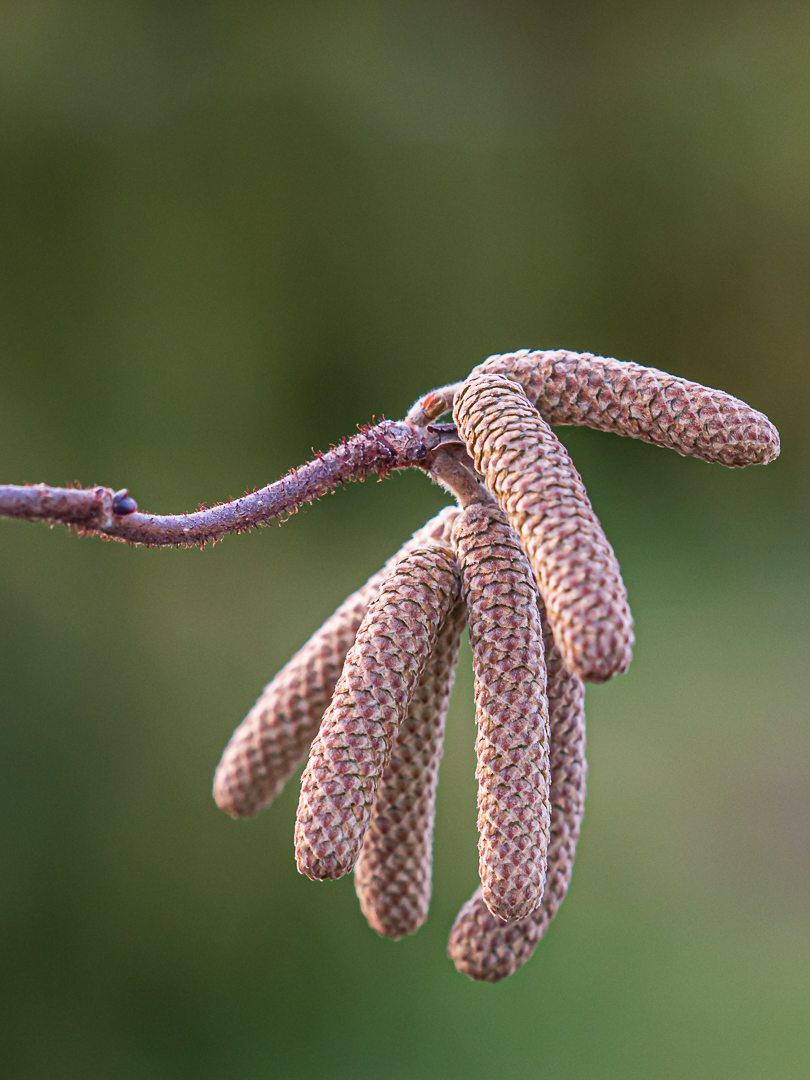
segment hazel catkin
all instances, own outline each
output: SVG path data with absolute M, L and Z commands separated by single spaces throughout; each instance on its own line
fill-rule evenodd
M 339 878 L 352 869 L 358 858 L 378 787 L 412 696 L 441 627 L 459 597 L 458 569 L 451 551 L 437 545 L 427 545 L 411 551 L 396 563 L 366 613 L 312 747 L 303 775 L 295 829 L 296 860 L 299 871 L 316 880 Z
M 496 506 L 471 505 L 458 516 L 451 533 L 462 575 L 463 596 L 466 603 L 475 677 L 476 741 L 478 792 L 479 865 L 483 899 L 490 911 L 503 920 L 526 917 L 539 905 L 545 884 L 550 812 L 549 797 L 548 713 L 543 642 L 535 586 L 528 561 L 503 512 Z
M 735 467 L 772 462 L 780 453 L 779 432 L 766 416 L 729 394 L 640 364 L 562 350 L 552 351 L 520 351 L 490 357 L 470 374 L 491 373 L 504 374 L 520 383 L 542 417 L 551 425 L 582 425 L 639 439 L 675 450 L 679 454 Z
M 569 887 L 584 808 L 586 784 L 584 685 L 566 669 L 541 607 L 548 676 L 551 786 L 551 819 L 546 884 L 541 904 L 529 917 L 507 924 L 492 915 L 485 903 L 479 887 L 461 909 L 450 934 L 448 952 L 457 969 L 474 980 L 496 982 L 512 974 L 530 958 L 563 900 Z
M 355 888 L 362 910 L 372 928 L 382 935 L 396 940 L 419 929 L 427 917 L 431 892 L 433 831 L 437 780 L 443 747 L 445 721 L 452 688 L 461 636 L 466 621 L 464 603 L 458 603 L 447 617 L 415 691 L 375 799 L 373 811 L 354 872 Z
M 587 681 L 602 682 L 627 669 L 632 655 L 633 624 L 618 563 L 589 501 L 584 485 L 564 447 L 527 399 L 520 386 L 501 374 L 480 374 L 465 381 L 455 398 L 454 414 L 456 423 L 476 466 L 507 515 L 529 557 L 557 644 L 570 671 Z
M 339 678 L 346 657 L 369 606 L 396 562 L 411 550 L 427 542 L 449 537 L 449 530 L 459 510 L 450 505 L 420 528 L 391 559 L 358 590 L 349 596 L 268 684 L 229 740 L 215 773 L 213 795 L 218 807 L 235 818 L 252 815 L 269 806 L 298 767 L 303 764 Z

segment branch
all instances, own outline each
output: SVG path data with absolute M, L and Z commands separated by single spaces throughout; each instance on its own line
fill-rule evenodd
M 415 467 L 427 470 L 446 434 L 405 422 L 383 421 L 348 439 L 266 487 L 235 500 L 189 514 L 155 515 L 140 512 L 125 488 L 117 492 L 109 488 L 53 488 L 46 485 L 0 485 L 0 516 L 75 526 L 79 533 L 148 546 L 189 546 L 217 540 L 229 533 L 240 532 L 284 518 L 338 486 L 376 473 L 380 478 L 397 469 Z
M 340 485 L 376 473 L 381 477 L 396 469 L 418 467 L 456 496 L 461 507 L 491 499 L 453 423 L 435 423 L 450 410 L 463 383 L 453 383 L 429 392 L 418 399 L 402 422 L 381 421 L 262 489 L 217 506 L 182 515 L 151 515 L 140 512 L 127 490 L 54 488 L 44 485 L 0 486 L 0 516 L 73 525 L 82 533 L 149 546 L 201 544 L 285 517 Z M 733 467 L 772 461 L 779 453 L 779 433 L 765 416 L 730 395 L 649 368 L 583 353 L 522 351 L 491 357 L 472 372 L 501 374 L 521 386 L 547 423 L 586 425 L 670 447 L 678 452 Z

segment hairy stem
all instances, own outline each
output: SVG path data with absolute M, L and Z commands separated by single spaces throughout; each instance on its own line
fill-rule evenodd
M 384 421 L 369 427 L 265 487 L 234 500 L 188 514 L 156 515 L 140 512 L 126 490 L 118 491 L 104 487 L 85 488 L 55 488 L 44 485 L 0 485 L 0 516 L 75 526 L 80 533 L 150 546 L 197 546 L 285 517 L 340 485 L 375 473 L 381 477 L 396 469 L 415 467 L 427 470 L 445 435 L 406 422 Z

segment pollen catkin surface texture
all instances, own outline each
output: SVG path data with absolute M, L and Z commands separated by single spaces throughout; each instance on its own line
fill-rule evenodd
M 366 613 L 312 747 L 302 781 L 295 830 L 296 863 L 300 872 L 315 880 L 339 878 L 351 870 L 358 858 L 376 795 L 401 724 L 441 626 L 459 598 L 459 574 L 451 550 L 438 546 L 423 546 L 405 555 L 392 569 Z
M 502 375 L 482 374 L 468 380 L 456 395 L 454 413 L 458 429 L 487 484 L 506 513 L 527 552 L 543 598 L 552 630 L 567 667 L 585 681 L 602 682 L 627 669 L 632 655 L 633 623 L 618 563 L 590 503 L 582 481 L 564 447 L 525 396 L 521 386 Z
M 473 505 L 461 512 L 453 527 L 453 540 L 462 574 L 463 597 L 466 603 L 474 669 L 477 734 L 476 746 L 478 793 L 479 866 L 483 897 L 488 909 L 503 920 L 527 916 L 541 902 L 545 881 L 550 812 L 549 797 L 548 714 L 544 652 L 536 589 L 528 562 L 503 512 L 498 507 Z
M 227 744 L 215 774 L 213 792 L 217 806 L 235 818 L 252 815 L 270 805 L 293 773 L 304 761 L 334 691 L 346 657 L 369 606 L 396 562 L 411 550 L 428 542 L 449 538 L 449 530 L 458 512 L 457 507 L 447 507 L 429 521 L 361 588 L 349 596 L 269 683 Z
M 459 602 L 447 617 L 411 701 L 407 716 L 401 724 L 395 746 L 378 792 L 359 858 L 355 866 L 355 887 L 362 910 L 372 928 L 383 936 L 398 939 L 419 929 L 427 917 L 431 892 L 433 832 L 436 788 L 444 737 L 445 721 L 453 683 L 461 636 L 466 620 L 464 604 Z
M 471 373 L 502 373 L 519 382 L 544 419 L 552 425 L 583 425 L 632 437 L 672 449 L 681 454 L 732 467 L 769 463 L 780 454 L 779 432 L 766 416 L 730 394 L 670 375 L 658 369 L 602 357 L 565 351 L 522 351 L 492 356 Z
M 547 667 L 550 731 L 551 799 L 551 824 L 546 885 L 540 907 L 527 918 L 508 924 L 493 916 L 486 906 L 480 887 L 461 909 L 450 934 L 448 953 L 459 971 L 476 980 L 496 982 L 512 974 L 530 958 L 565 896 L 570 882 L 584 808 L 586 788 L 584 685 L 566 669 L 544 617 L 543 625 Z

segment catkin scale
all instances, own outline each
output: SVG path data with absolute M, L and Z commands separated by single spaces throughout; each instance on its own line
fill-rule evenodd
M 359 858 L 354 869 L 355 889 L 363 912 L 372 928 L 382 936 L 398 939 L 419 929 L 427 917 L 431 891 L 433 830 L 437 781 L 443 746 L 445 721 L 453 683 L 461 635 L 466 621 L 464 603 L 458 603 L 449 614 L 439 634 L 403 721 L 376 799 Z
M 548 715 L 543 642 L 536 589 L 527 559 L 503 512 L 495 506 L 472 505 L 461 513 L 454 524 L 452 536 L 462 576 L 474 666 L 477 734 L 476 744 L 478 791 L 479 867 L 484 901 L 493 914 L 504 920 L 525 917 L 540 904 L 545 882 L 550 811 L 549 798 Z
M 480 887 L 461 909 L 450 934 L 448 952 L 457 969 L 474 980 L 496 982 L 512 974 L 530 958 L 563 900 L 570 882 L 584 808 L 586 785 L 584 685 L 566 669 L 541 607 L 548 679 L 549 723 L 550 727 L 551 817 L 546 884 L 540 906 L 529 917 L 507 924 L 492 915 L 484 901 Z
M 568 668 L 586 681 L 603 682 L 629 667 L 633 642 L 632 620 L 618 563 L 589 501 L 584 485 L 564 447 L 527 399 L 520 386 L 501 374 L 480 374 L 467 380 L 455 397 L 455 421 L 476 466 L 507 515 L 529 557 L 555 637 Z
M 451 551 L 435 544 L 414 549 L 397 562 L 366 613 L 312 747 L 303 775 L 295 829 L 296 862 L 300 872 L 315 880 L 339 878 L 351 870 L 358 858 L 376 794 L 400 726 L 439 630 L 459 597 L 458 571 Z
M 472 377 L 480 373 L 504 374 L 520 383 L 542 417 L 551 425 L 582 425 L 638 439 L 675 450 L 679 454 L 734 467 L 768 463 L 780 455 L 779 433 L 766 416 L 729 394 L 646 366 L 602 357 L 565 351 L 522 351 L 492 356 L 472 371 Z
M 369 606 L 396 562 L 414 548 L 446 537 L 459 509 L 455 507 L 447 507 L 417 531 L 393 557 L 358 590 L 348 597 L 269 683 L 227 744 L 215 773 L 213 793 L 217 806 L 235 818 L 252 815 L 269 806 L 298 767 L 303 764 L 339 678 L 345 659 Z

